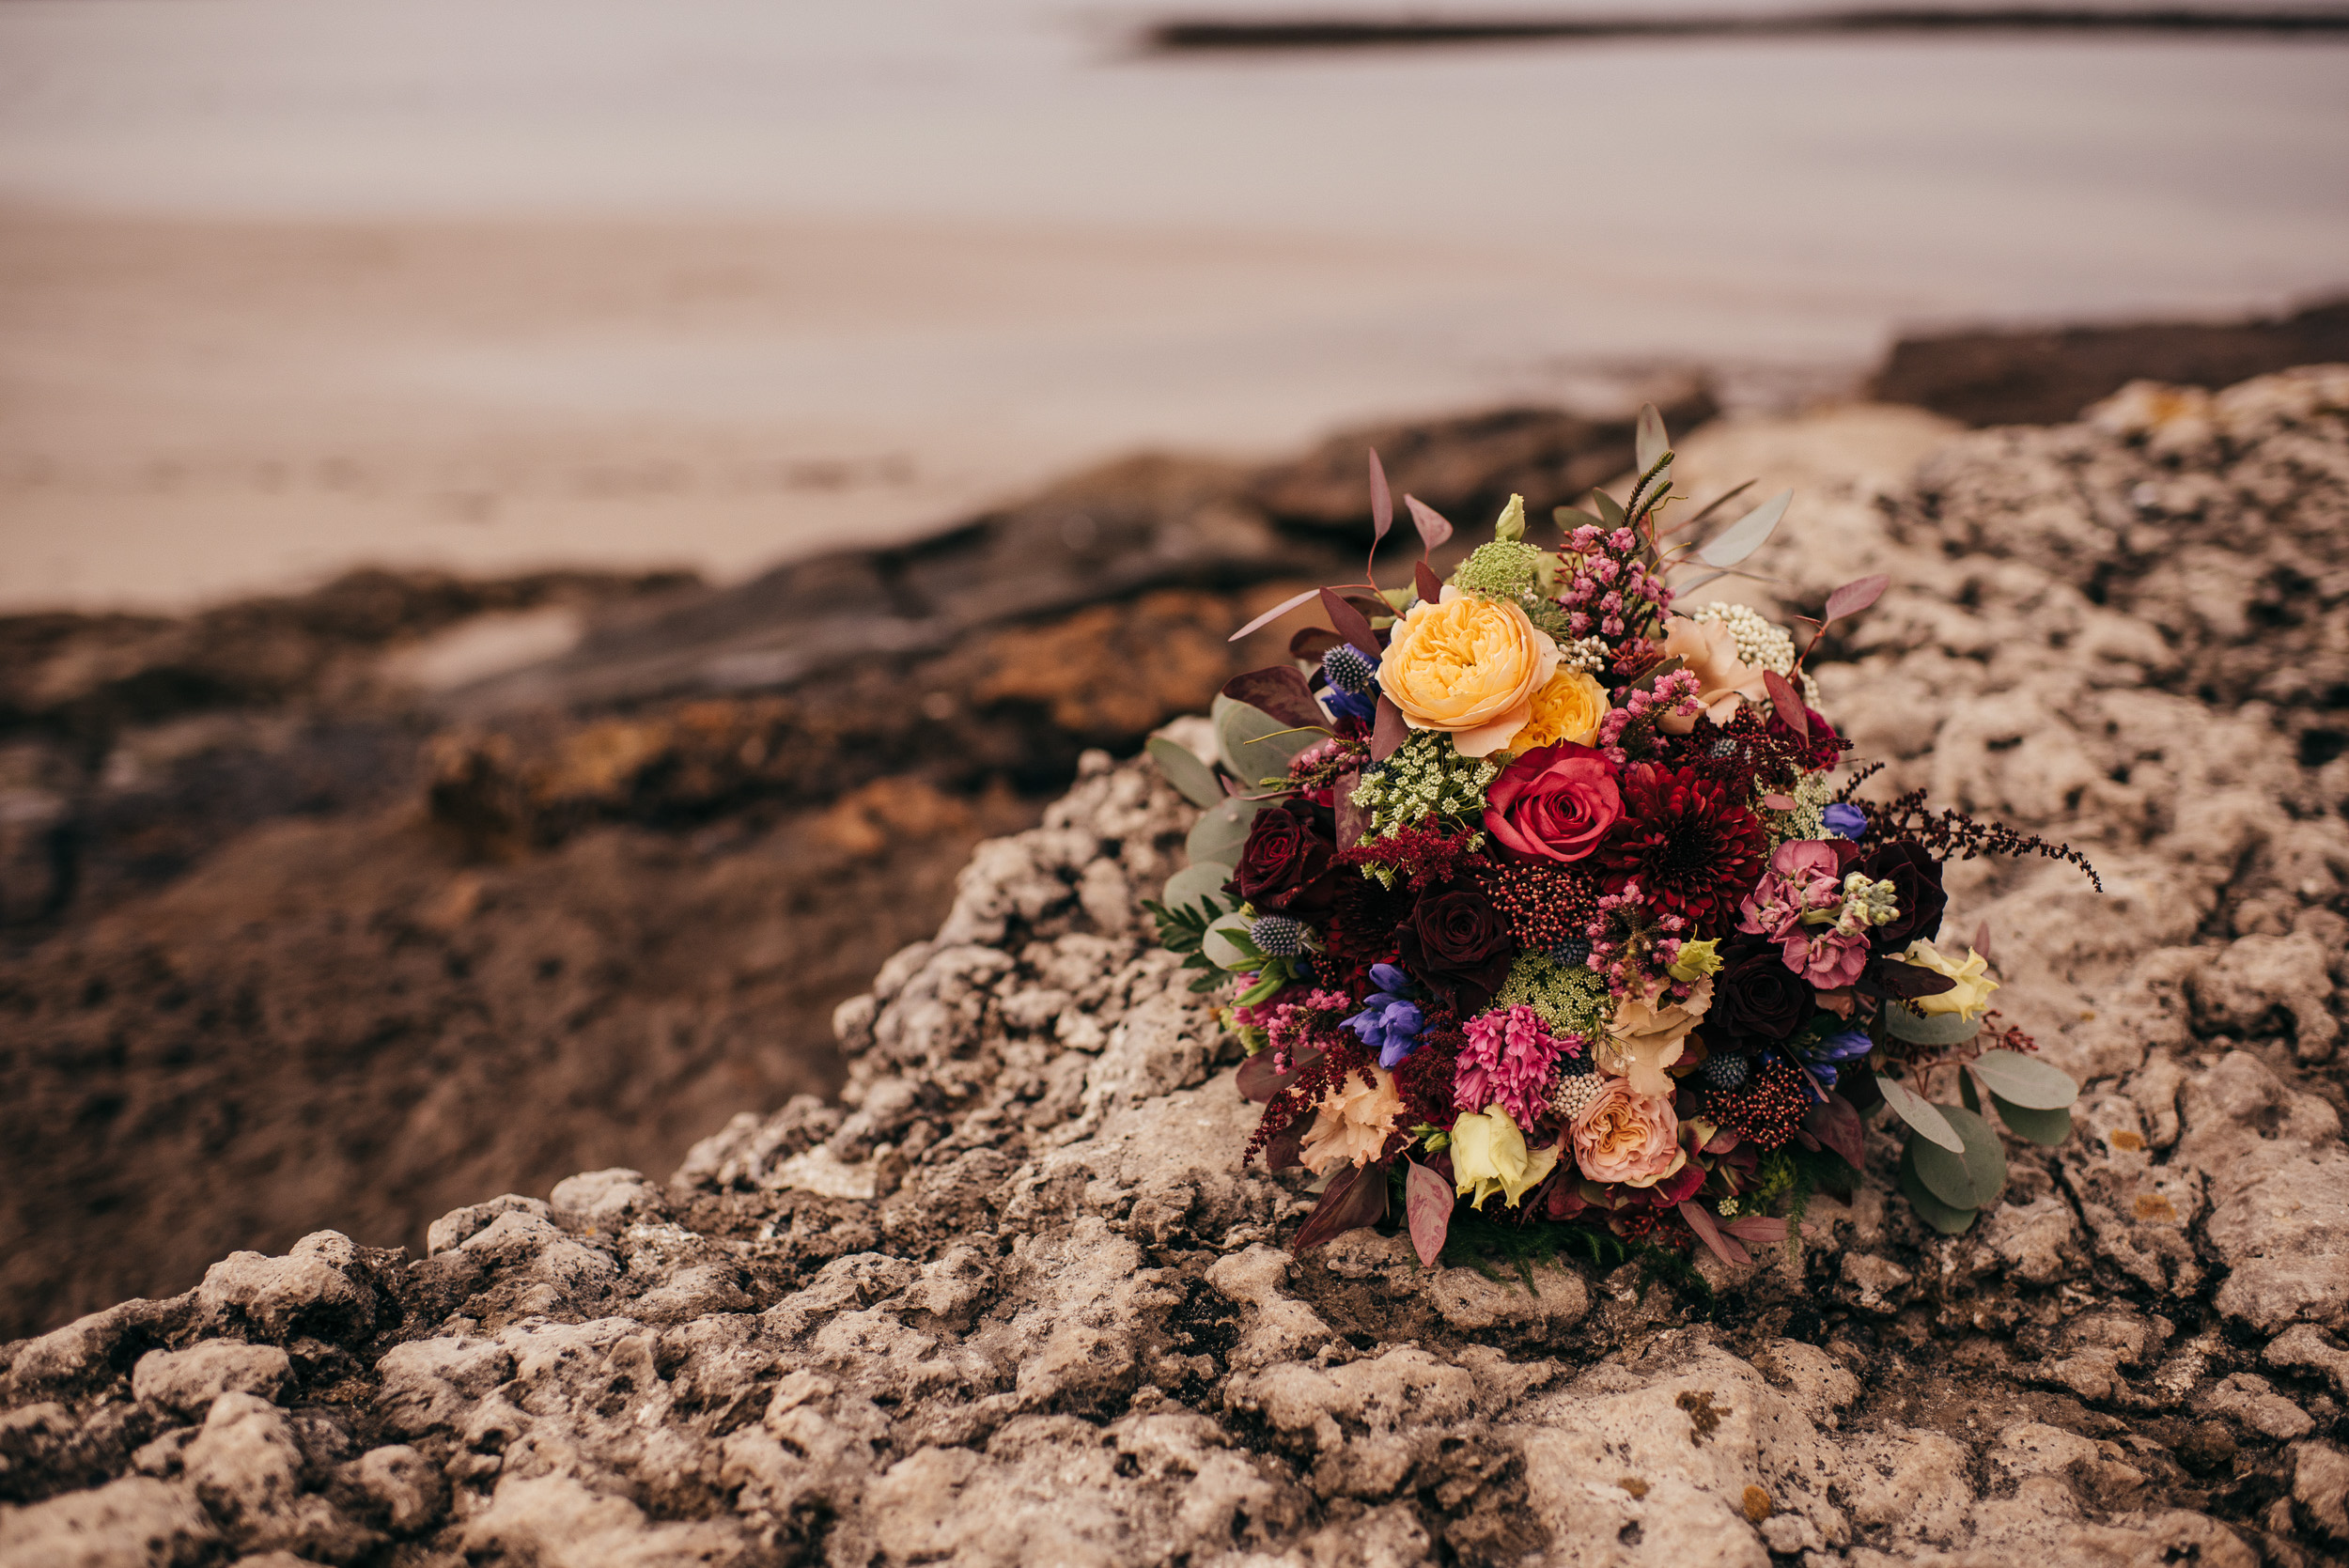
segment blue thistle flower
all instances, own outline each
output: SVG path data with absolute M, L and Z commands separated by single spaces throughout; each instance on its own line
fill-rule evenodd
M 1709 1057 L 1698 1068 L 1695 1076 L 1705 1088 L 1725 1093 L 1733 1093 L 1742 1088 L 1750 1076 L 1750 1066 L 1747 1059 L 1739 1056 L 1717 1054 Z
M 1369 658 L 1350 644 L 1341 643 L 1325 654 L 1322 663 L 1331 689 L 1348 695 L 1362 695 L 1372 691 L 1376 678 L 1376 667 Z

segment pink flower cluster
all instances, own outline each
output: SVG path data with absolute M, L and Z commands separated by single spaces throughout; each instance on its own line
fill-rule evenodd
M 1643 599 L 1662 611 L 1669 608 L 1671 592 L 1640 558 L 1643 541 L 1627 526 L 1605 533 L 1595 526 L 1582 525 L 1570 536 L 1567 548 L 1579 559 L 1573 578 L 1558 598 L 1568 613 L 1570 635 L 1579 638 L 1595 632 L 1610 639 L 1623 637 L 1626 627 L 1622 614 L 1629 599 Z
M 1546 1111 L 1546 1091 L 1552 1067 L 1561 1057 L 1581 1056 L 1584 1043 L 1578 1035 L 1554 1036 L 1544 1020 L 1529 1007 L 1518 1005 L 1472 1017 L 1464 1027 L 1467 1043 L 1458 1055 L 1455 1079 L 1455 1104 L 1462 1110 L 1480 1112 L 1496 1104 L 1502 1106 L 1519 1127 L 1531 1127 Z
M 1857 852 L 1845 840 L 1789 842 L 1777 848 L 1762 879 L 1741 904 L 1739 929 L 1778 942 L 1786 966 L 1823 991 L 1845 986 L 1858 977 L 1870 954 L 1866 928 L 1850 929 L 1838 919 L 1844 901 L 1843 873 Z

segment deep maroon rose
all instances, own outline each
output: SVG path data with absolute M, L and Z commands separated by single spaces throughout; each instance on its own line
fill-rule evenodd
M 1463 1018 L 1483 1010 L 1505 981 L 1516 949 L 1502 916 L 1485 894 L 1472 886 L 1456 884 L 1429 890 L 1421 896 L 1398 937 L 1405 966 L 1415 977 L 1452 1002 Z
M 1570 741 L 1527 752 L 1510 764 L 1489 786 L 1484 822 L 1498 843 L 1520 857 L 1569 863 L 1591 855 L 1624 813 L 1614 765 L 1597 751 Z
M 1803 976 L 1788 969 L 1776 943 L 1765 938 L 1742 938 L 1723 948 L 1723 966 L 1716 977 L 1713 1001 L 1706 1021 L 1708 1044 L 1717 1031 L 1729 1036 L 1727 1049 L 1742 1053 L 1738 1038 L 1781 1040 L 1790 1036 L 1815 1011 L 1814 988 Z
M 1872 847 L 1860 862 L 1860 871 L 1874 879 L 1892 882 L 1898 908 L 1894 920 L 1871 931 L 1871 945 L 1877 954 L 1905 949 L 1914 939 L 1931 940 L 1938 932 L 1947 903 L 1939 863 L 1924 849 L 1911 841 L 1893 839 Z
M 1260 909 L 1289 913 L 1320 911 L 1328 908 L 1335 893 L 1334 839 L 1321 824 L 1315 808 L 1303 800 L 1292 800 L 1261 810 L 1253 820 L 1233 878 L 1226 888 Z

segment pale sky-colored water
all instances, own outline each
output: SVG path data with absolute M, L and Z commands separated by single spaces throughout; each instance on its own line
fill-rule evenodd
M 423 328 L 350 348 L 307 401 L 426 396 L 495 419 L 767 423 L 779 442 L 908 453 L 938 484 L 855 513 L 854 529 L 904 534 L 971 500 L 1127 445 L 1279 446 L 1342 418 L 1557 391 L 1579 367 L 1628 357 L 1858 367 L 1904 325 L 2265 308 L 2349 284 L 2349 41 L 2051 37 L 1501 46 L 1315 56 L 1138 59 L 1120 41 L 1145 7 L 1021 0 L 13 0 L 0 8 L 0 203 L 208 218 L 744 220 L 866 237 L 873 281 L 797 295 L 757 332 L 645 331 L 579 319 L 561 332 Z M 319 570 L 370 550 L 500 565 L 543 556 L 559 541 L 516 529 L 293 545 L 182 572 L 192 593 Z M 847 516 L 812 502 L 758 534 L 678 547 L 721 573 L 835 536 Z M 107 574 L 62 547 L 54 583 L 0 581 L 0 598 L 103 594 Z M 999 254 L 957 266 L 1009 235 L 1055 258 L 1040 298 Z M 241 396 L 232 355 L 200 373 Z M 52 526 L 11 504 L 0 532 Z M 14 404 L 39 407 L 45 382 L 28 371 Z M 1259 0 L 1188 10 L 1291 12 Z M 121 590 L 168 598 L 172 577 Z

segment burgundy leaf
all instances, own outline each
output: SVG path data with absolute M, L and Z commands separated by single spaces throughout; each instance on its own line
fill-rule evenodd
M 1374 551 L 1378 542 L 1382 541 L 1392 526 L 1392 502 L 1386 474 L 1376 448 L 1371 448 L 1368 457 L 1368 470 L 1372 515 L 1374 525 Z
M 1236 1085 L 1246 1098 L 1256 1103 L 1268 1103 L 1297 1076 L 1295 1065 L 1287 1072 L 1281 1071 L 1276 1063 L 1276 1052 L 1268 1049 L 1249 1055 L 1239 1065 L 1235 1076 Z
M 1314 698 L 1305 676 L 1291 663 L 1247 672 L 1231 677 L 1221 689 L 1222 695 L 1252 706 L 1285 724 L 1300 728 L 1328 728 L 1330 721 Z
M 1688 1200 L 1677 1204 L 1678 1211 L 1700 1239 L 1725 1263 L 1735 1265 L 1750 1264 L 1750 1258 L 1736 1241 L 1722 1234 L 1716 1223 L 1715 1217 L 1697 1201 Z
M 1339 775 L 1333 790 L 1333 801 L 1336 822 L 1336 842 L 1340 849 L 1351 847 L 1367 833 L 1370 824 L 1369 814 L 1351 799 L 1360 783 L 1360 772 L 1348 771 Z
M 1374 1225 L 1385 1217 L 1388 1199 L 1387 1166 L 1383 1161 L 1343 1170 L 1324 1191 L 1320 1203 L 1293 1240 L 1293 1250 L 1301 1252 L 1322 1244 L 1349 1230 Z
M 1754 1215 L 1741 1217 L 1723 1227 L 1727 1233 L 1745 1242 L 1759 1244 L 1774 1244 L 1785 1241 L 1789 1227 L 1786 1219 Z
M 1383 694 L 1377 700 L 1371 748 L 1373 761 L 1383 761 L 1399 750 L 1408 737 L 1408 728 L 1399 708 Z
M 1856 1169 L 1864 1169 L 1862 1125 L 1858 1110 L 1839 1094 L 1829 1093 L 1824 1102 L 1810 1109 L 1804 1118 L 1803 1128 Z
M 1856 614 L 1871 606 L 1886 589 L 1890 581 L 1889 574 L 1876 574 L 1845 583 L 1832 592 L 1827 602 L 1823 624 Z
M 1423 1266 L 1436 1268 L 1444 1246 L 1456 1198 L 1452 1184 L 1425 1166 L 1407 1160 L 1406 1212 L 1412 1241 Z
M 1414 587 L 1421 602 L 1432 604 L 1440 600 L 1442 583 L 1424 559 L 1415 564 L 1414 574 Z
M 1906 962 L 1877 960 L 1868 963 L 1854 985 L 1864 995 L 1911 1000 L 1954 989 L 1955 982 L 1952 977 Z
M 1416 498 L 1407 494 L 1405 501 L 1423 540 L 1423 553 L 1430 552 L 1449 540 L 1455 531 L 1453 525 L 1437 511 Z
M 1990 928 L 1985 921 L 1979 923 L 1971 944 L 1975 952 L 1986 961 L 1990 960 L 1992 955 Z
M 1303 1129 L 1296 1123 L 1271 1137 L 1263 1152 L 1267 1171 L 1281 1171 L 1299 1167 L 1301 1163 L 1299 1153 Z
M 1864 1120 L 1884 1104 L 1874 1072 L 1864 1062 L 1844 1066 L 1839 1073 L 1838 1092 Z
M 1324 608 L 1338 634 L 1375 662 L 1381 657 L 1381 650 L 1367 619 L 1352 602 L 1333 590 L 1325 588 L 1318 590 Z
M 1799 737 L 1807 737 L 1809 733 L 1809 720 L 1806 706 L 1793 684 L 1783 675 L 1770 670 L 1764 675 L 1765 685 L 1778 717 Z
M 1341 644 L 1346 641 L 1329 629 L 1318 627 L 1307 627 L 1295 633 L 1289 644 L 1289 652 L 1292 658 L 1318 661 L 1333 647 Z
M 1230 636 L 1227 641 L 1236 642 L 1251 634 L 1312 599 L 1327 590 L 1310 590 L 1297 595 L 1257 616 Z

